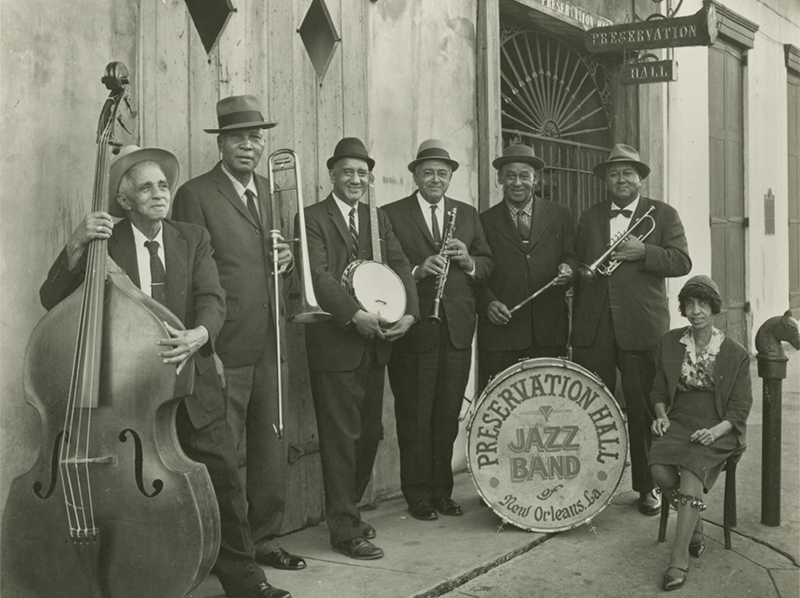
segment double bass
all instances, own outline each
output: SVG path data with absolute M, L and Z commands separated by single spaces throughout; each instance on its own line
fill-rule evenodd
M 163 363 L 155 341 L 169 337 L 163 321 L 183 330 L 182 322 L 164 306 L 142 293 L 109 259 L 106 240 L 92 240 L 86 249 L 85 279 L 81 287 L 46 314 L 32 332 L 26 351 L 23 376 L 25 400 L 39 412 L 42 424 L 41 445 L 35 466 L 12 483 L 3 518 L 0 587 L 3 598 L 29 597 L 66 598 L 179 598 L 198 585 L 214 565 L 220 541 L 219 513 L 211 481 L 205 466 L 190 460 L 179 447 L 175 426 L 175 413 L 181 397 L 190 392 L 194 367 L 187 367 L 179 377 L 173 365 Z M 110 91 L 100 117 L 92 211 L 107 211 L 109 160 L 115 145 L 114 128 L 129 76 L 124 65 L 114 61 L 107 66 L 103 82 Z

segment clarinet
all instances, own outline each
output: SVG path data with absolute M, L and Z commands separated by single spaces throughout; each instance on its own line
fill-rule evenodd
M 450 265 L 450 256 L 445 254 L 448 243 L 452 240 L 455 229 L 455 224 L 457 208 L 455 206 L 448 214 L 448 221 L 441 247 L 439 254 L 445 261 L 444 268 L 442 274 L 437 277 L 436 295 L 434 300 L 433 313 L 426 318 L 426 322 L 433 325 L 439 325 L 442 319 L 438 316 Z

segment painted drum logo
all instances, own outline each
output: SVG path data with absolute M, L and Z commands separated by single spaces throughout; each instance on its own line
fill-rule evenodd
M 624 476 L 628 446 L 625 424 L 618 406 L 610 392 L 587 370 L 567 360 L 545 358 L 526 360 L 507 369 L 494 378 L 483 392 L 468 428 L 467 455 L 469 469 L 477 489 L 493 510 L 505 520 L 525 529 L 546 532 L 566 530 L 586 522 L 598 514 L 613 498 Z

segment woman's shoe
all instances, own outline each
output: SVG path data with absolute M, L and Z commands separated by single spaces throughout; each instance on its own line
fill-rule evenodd
M 693 532 L 692 537 L 688 549 L 689 554 L 694 557 L 698 558 L 705 552 L 706 548 L 705 539 L 701 529 L 699 532 Z M 695 542 L 695 537 L 699 535 L 700 539 Z
M 688 573 L 688 566 L 686 569 L 670 566 L 667 570 L 664 575 L 662 586 L 665 591 L 670 591 L 682 588 L 685 584 Z M 668 573 L 672 570 L 682 571 L 683 575 L 679 577 L 674 577 Z

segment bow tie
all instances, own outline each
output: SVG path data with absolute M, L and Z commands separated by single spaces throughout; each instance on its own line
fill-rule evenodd
M 612 219 L 622 214 L 625 218 L 631 218 L 633 212 L 628 209 L 613 209 L 613 207 L 610 211 L 610 218 Z

